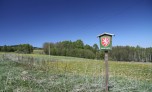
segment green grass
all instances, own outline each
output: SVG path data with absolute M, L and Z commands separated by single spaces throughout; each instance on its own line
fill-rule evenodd
M 100 60 L 95 60 L 79 58 L 72 57 L 56 56 L 41 55 L 29 54 L 16 54 L 4 53 L 0 53 L 0 92 L 104 92 L 104 61 Z M 125 62 L 117 62 L 109 61 L 109 74 L 110 76 L 109 81 L 109 85 L 113 88 L 110 88 L 109 92 L 151 92 L 152 88 L 152 64 L 150 63 Z
M 44 51 L 42 50 L 33 50 L 33 54 L 44 54 Z

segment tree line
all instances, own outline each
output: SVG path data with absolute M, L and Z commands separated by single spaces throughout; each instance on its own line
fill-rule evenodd
M 96 44 L 95 44 L 92 46 L 88 45 L 87 43 L 85 46 L 82 40 L 77 40 L 75 41 L 64 41 L 55 43 L 49 42 L 51 43 L 47 42 L 43 44 L 43 49 L 45 53 L 45 54 L 64 56 L 80 57 L 81 58 L 96 59 L 102 59 L 103 57 L 102 53 L 100 52 L 99 51 L 98 45 Z
M 29 44 L 22 44 L 18 45 L 14 45 L 10 46 L 4 45 L 5 46 L 0 46 L 0 51 L 3 52 L 15 52 L 20 53 L 29 54 L 33 52 L 33 46 Z
M 49 42 L 44 43 L 43 45 L 43 49 L 45 53 L 46 54 L 62 56 L 68 56 L 77 57 L 93 59 L 104 59 L 104 51 L 101 51 L 98 46 L 99 45 L 95 44 L 92 46 L 91 46 L 87 44 L 85 45 L 82 40 L 77 40 L 73 42 L 71 41 L 63 41 L 55 43 Z M 152 62 L 152 49 L 151 47 L 147 48 L 143 48 L 139 46 L 134 47 L 132 46 L 113 46 L 112 50 L 110 51 L 109 52 L 109 59 L 115 61 L 129 61 L 146 62 Z
M 82 58 L 95 59 L 104 59 L 104 51 L 101 51 L 98 46 L 99 45 L 95 44 L 93 46 L 87 45 L 89 44 L 84 44 L 82 40 L 77 40 L 75 41 L 63 41 L 54 43 L 50 42 L 46 42 L 43 44 L 43 48 L 42 48 L 45 54 L 49 55 L 66 56 L 78 57 Z M 134 47 L 132 46 L 113 46 L 111 51 L 109 51 L 109 59 L 115 61 L 126 61 L 131 62 L 129 61 L 144 62 L 152 62 L 152 47 L 147 48 L 143 48 L 139 46 Z M 22 44 L 18 45 L 14 45 L 10 46 L 4 45 L 5 46 L 0 46 L 0 51 L 3 52 L 15 52 L 19 53 L 28 54 L 32 53 L 34 49 L 38 49 L 37 48 L 32 46 L 33 45 L 27 44 Z M 40 47 L 39 49 L 41 49 Z
M 134 47 L 132 46 L 116 46 L 111 49 L 113 50 L 109 52 L 110 56 L 110 60 L 111 59 L 115 61 L 130 61 L 145 62 L 152 62 L 152 47 L 147 48 L 143 48 L 139 46 Z

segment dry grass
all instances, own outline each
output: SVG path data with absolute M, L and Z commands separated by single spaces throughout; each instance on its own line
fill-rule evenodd
M 104 92 L 104 62 L 100 60 L 94 60 L 79 58 L 70 57 L 58 56 L 38 55 L 32 54 L 12 54 L 8 53 L 4 55 L 4 53 L 0 53 L 1 60 L 0 67 L 1 90 L 0 91 L 8 91 L 10 90 L 16 92 L 28 92 L 26 91 L 33 92 L 80 92 Z M 110 76 L 109 83 L 111 87 L 110 92 L 151 92 L 152 88 L 152 64 L 150 63 L 146 63 L 124 62 L 115 62 L 109 61 Z M 11 62 L 14 61 L 16 62 Z

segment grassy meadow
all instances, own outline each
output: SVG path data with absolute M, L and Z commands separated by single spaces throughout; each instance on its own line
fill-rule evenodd
M 102 60 L 96 60 L 80 58 L 71 57 L 57 56 L 52 56 L 37 54 L 24 54 L 4 53 L 0 53 L 0 92 L 104 92 L 104 88 L 105 78 L 104 79 L 105 70 L 104 61 Z M 152 63 L 148 63 L 128 62 L 119 62 L 109 61 L 109 92 L 152 92 Z

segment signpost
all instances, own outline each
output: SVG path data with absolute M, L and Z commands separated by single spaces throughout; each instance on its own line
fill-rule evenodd
M 112 36 L 115 34 L 106 33 L 104 33 L 98 36 L 99 37 L 100 45 L 100 49 L 104 51 L 105 53 L 105 58 L 104 56 L 105 60 L 105 91 L 108 92 L 108 88 L 109 90 L 108 85 L 109 74 L 108 61 L 108 50 L 112 50 Z

